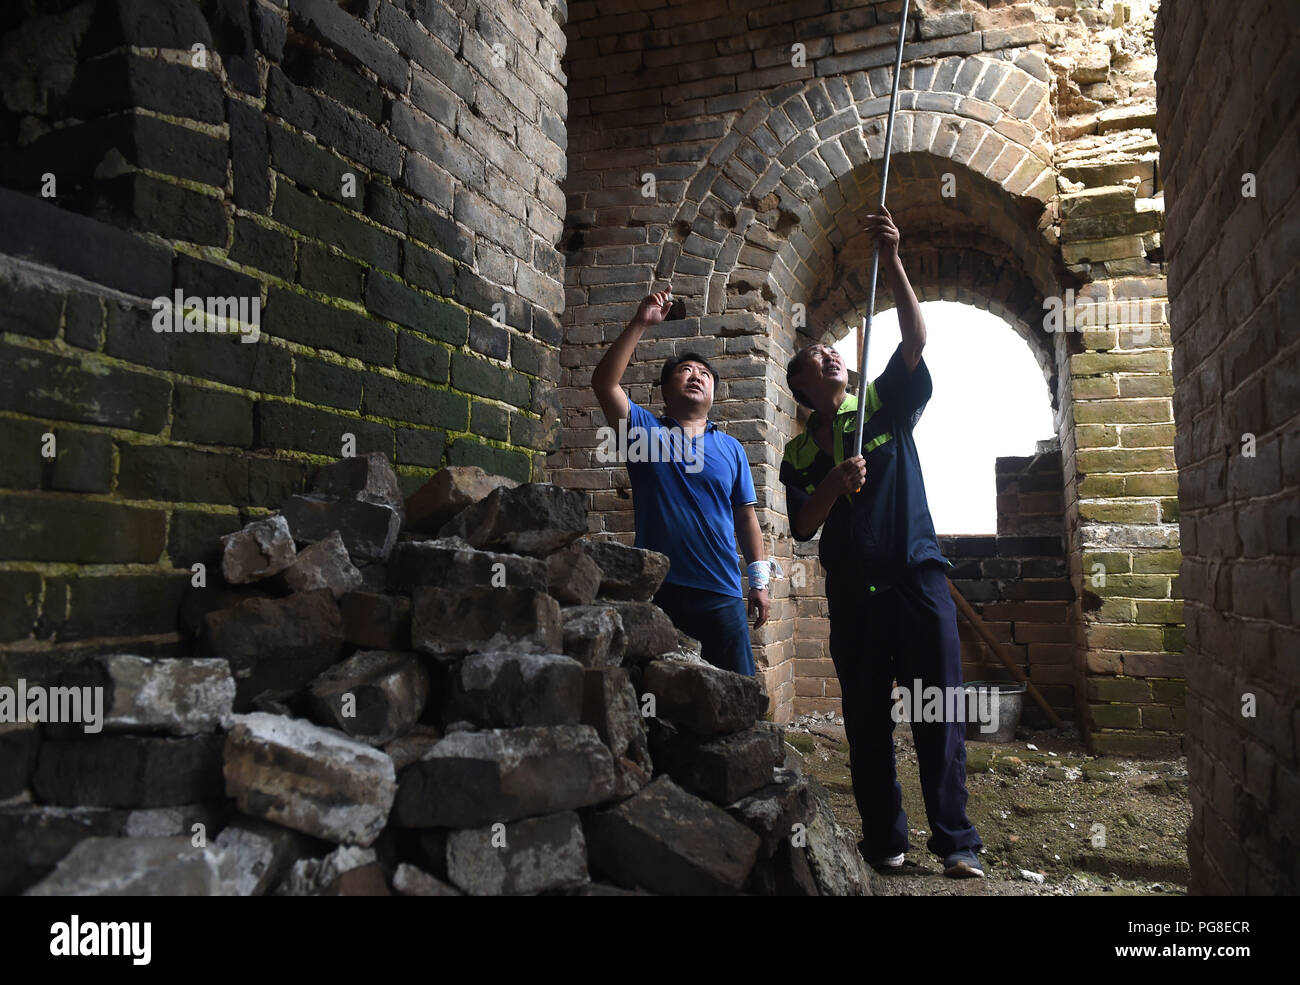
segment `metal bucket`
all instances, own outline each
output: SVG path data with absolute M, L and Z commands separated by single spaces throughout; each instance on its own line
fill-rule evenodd
M 998 728 L 993 731 L 983 731 L 980 722 L 973 720 L 968 721 L 966 729 L 966 740 L 1004 743 L 1012 741 L 1020 721 L 1023 699 L 1027 689 L 1025 684 L 1006 681 L 974 681 L 963 684 L 966 691 L 986 692 L 967 699 L 969 709 L 972 700 L 978 702 L 977 707 L 988 707 L 991 702 L 996 702 Z

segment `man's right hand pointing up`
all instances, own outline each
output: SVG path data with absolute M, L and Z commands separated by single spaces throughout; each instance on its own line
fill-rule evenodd
M 632 323 L 646 328 L 663 322 L 667 316 L 672 300 L 671 291 L 660 291 L 649 295 L 642 300 Z

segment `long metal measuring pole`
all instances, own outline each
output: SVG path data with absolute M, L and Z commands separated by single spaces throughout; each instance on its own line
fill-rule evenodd
M 879 260 L 879 245 L 873 245 L 870 279 L 869 302 L 863 320 L 863 329 L 858 362 L 860 379 L 854 442 L 854 456 L 861 456 L 866 406 L 867 366 L 867 355 L 876 295 Z M 892 140 L 898 96 L 898 84 L 901 68 L 910 0 L 903 1 L 888 117 L 877 212 L 884 209 L 892 146 Z

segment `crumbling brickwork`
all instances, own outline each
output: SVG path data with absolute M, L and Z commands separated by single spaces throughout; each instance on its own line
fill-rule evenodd
M 782 727 L 760 720 L 769 703 L 759 680 L 710 666 L 651 600 L 669 568 L 663 555 L 588 538 L 584 495 L 546 483 L 517 484 L 474 468 L 446 467 L 405 503 L 387 456 L 372 452 L 319 469 L 310 494 L 290 496 L 280 511 L 221 539 L 223 585 L 196 593 L 201 657 L 154 659 L 120 653 L 34 667 L 18 686 L 24 719 L 0 722 L 0 892 L 33 895 L 627 895 L 868 895 L 871 881 L 853 835 L 835 822 L 826 790 L 788 755 Z M 91 715 L 26 717 L 28 693 L 98 693 Z
M 14 4 L 0 16 L 3 109 L 0 158 L 0 282 L 4 296 L 0 346 L 0 510 L 7 533 L 0 554 L 0 589 L 6 600 L 0 643 L 28 649 L 109 637 L 165 648 L 175 643 L 177 602 L 196 562 L 212 563 L 215 538 L 300 489 L 314 463 L 381 450 L 396 462 L 408 488 L 442 464 L 475 464 L 522 480 L 540 472 L 559 420 L 552 387 L 558 371 L 565 125 L 563 4 L 426 0 L 251 0 L 97 0 L 91 3 Z M 261 306 L 257 344 L 219 334 L 157 334 L 152 301 L 185 296 L 241 298 Z
M 1187 839 L 1193 893 L 1294 895 L 1300 885 L 1300 749 L 1300 672 L 1298 668 L 1300 605 L 1296 504 L 1300 489 L 1300 349 L 1295 332 L 1300 226 L 1298 122 L 1300 118 L 1300 7 L 1261 0 L 1230 5 L 1186 0 L 1163 6 L 1158 24 L 1161 155 L 1169 202 L 1167 237 L 1172 307 L 1173 366 L 1187 637 L 1187 748 L 1193 816 Z

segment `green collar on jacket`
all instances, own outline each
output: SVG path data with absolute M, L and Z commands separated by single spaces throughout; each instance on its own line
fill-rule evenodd
M 807 423 L 805 431 L 787 443 L 784 458 L 796 469 L 804 470 L 811 466 L 820 450 L 812 434 L 820 423 L 820 413 L 814 411 Z M 855 394 L 847 394 L 836 410 L 834 422 L 832 428 L 834 461 L 838 466 L 845 458 L 845 435 L 855 431 L 858 400 Z M 867 388 L 865 420 L 869 421 L 882 405 L 873 382 Z M 891 438 L 891 434 L 884 434 L 874 439 L 863 449 L 864 453 Z

